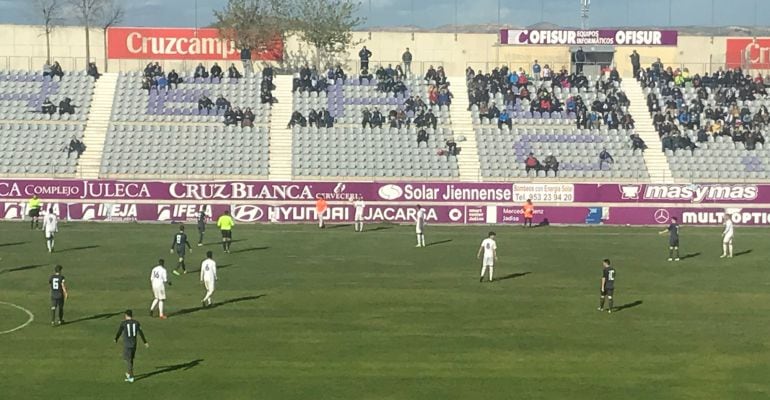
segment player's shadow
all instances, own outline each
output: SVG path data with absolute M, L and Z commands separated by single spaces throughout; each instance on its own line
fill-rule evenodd
M 203 306 L 184 309 L 174 312 L 169 314 L 169 316 L 177 316 L 184 315 L 206 310 L 210 310 L 226 305 L 241 302 L 255 300 L 259 299 L 266 296 L 266 294 L 260 294 L 262 295 L 248 296 L 231 299 L 220 302 L 214 302 L 211 306 L 203 307 Z
M 3 270 L 0 270 L 0 274 L 15 272 L 23 271 L 27 270 L 36 269 L 44 266 L 47 264 L 32 264 L 34 265 L 30 265 L 15 267 Z
M 734 257 L 737 257 L 750 254 L 754 250 L 750 249 L 748 250 L 747 250 L 740 252 L 734 254 Z
M 372 229 L 368 229 L 364 231 L 368 232 L 372 232 L 391 229 L 394 227 L 390 226 L 379 226 Z
M 29 242 L 9 242 L 11 243 L 6 243 L 0 244 L 0 247 L 5 247 L 12 246 L 23 245 Z
M 263 246 L 265 247 L 254 247 L 236 250 L 231 252 L 233 254 L 245 253 L 250 252 L 265 250 L 269 249 L 271 247 L 267 246 Z
M 449 243 L 453 241 L 452 239 L 448 239 L 446 240 L 440 241 L 428 243 L 426 246 L 427 247 L 438 246 L 444 244 Z
M 123 314 L 123 312 L 115 312 L 113 313 L 105 313 L 97 314 L 86 317 L 79 318 L 74 320 L 66 321 L 66 325 L 74 324 L 76 323 L 94 320 L 100 319 L 104 320 Z
M 231 267 L 234 265 L 232 264 L 224 264 L 222 265 L 218 265 L 217 268 L 219 270 Z M 188 273 L 196 273 L 200 272 L 200 268 L 188 271 Z
M 221 239 L 220 241 L 210 242 L 204 243 L 205 246 L 208 246 L 217 245 L 221 246 L 222 242 Z M 233 240 L 229 242 L 232 244 L 246 241 L 246 239 L 236 239 L 238 240 Z
M 496 281 L 500 281 L 519 278 L 530 274 L 532 273 L 528 271 L 529 272 L 515 273 L 506 275 L 495 279 Z
M 616 312 L 622 311 L 628 309 L 636 307 L 643 304 L 643 300 L 636 300 L 636 301 L 615 307 L 613 311 Z
M 75 251 L 92 249 L 101 247 L 99 246 L 101 245 L 90 245 L 86 246 L 83 246 L 68 248 L 61 250 L 56 250 L 55 253 L 62 253 Z
M 327 229 L 333 229 L 348 228 L 354 226 L 351 224 L 334 224 L 332 225 L 327 225 Z
M 680 258 L 680 260 L 683 260 L 697 257 L 701 255 L 701 254 L 702 253 L 699 252 L 695 253 L 687 254 Z
M 197 366 L 201 364 L 205 359 L 197 359 L 190 362 L 160 367 L 156 367 L 156 370 L 148 373 L 141 374 L 135 375 L 135 381 L 137 381 L 153 377 L 154 376 L 162 374 L 182 370 L 188 370 Z

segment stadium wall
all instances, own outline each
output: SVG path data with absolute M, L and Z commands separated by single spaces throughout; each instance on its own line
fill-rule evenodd
M 356 44 L 348 55 L 347 65 L 352 68 L 357 62 L 357 51 L 364 44 L 374 52 L 372 63 L 398 63 L 405 48 L 409 47 L 414 55 L 413 69 L 421 73 L 430 65 L 443 65 L 450 75 L 462 75 L 467 66 L 489 70 L 495 66 L 505 63 L 510 65 L 527 67 L 532 60 L 537 59 L 543 64 L 547 63 L 558 68 L 569 63 L 569 48 L 562 46 L 499 46 L 498 34 L 382 32 L 355 32 L 354 37 Z M 631 68 L 628 56 L 633 48 L 640 52 L 643 64 L 650 64 L 659 56 L 666 65 L 687 66 L 693 73 L 716 69 L 726 64 L 727 37 L 680 36 L 678 46 L 626 46 L 617 48 L 616 63 L 622 74 L 629 75 Z M 45 37 L 41 26 L 19 25 L 0 25 L 0 37 L 5 38 L 0 44 L 0 69 L 15 69 L 36 70 L 41 69 L 46 57 Z M 59 27 L 51 34 L 52 58 L 58 60 L 65 70 L 85 70 L 85 34 L 81 27 Z M 313 60 L 313 52 L 293 37 L 285 44 L 286 56 L 282 64 L 290 66 Z M 91 32 L 91 55 L 103 71 L 105 51 L 103 31 L 94 28 Z M 156 60 L 128 59 L 109 61 L 109 71 L 140 70 L 147 62 Z M 190 59 L 186 60 L 166 60 L 162 62 L 166 69 L 189 70 L 200 60 Z M 211 65 L 213 60 L 205 60 L 204 64 Z

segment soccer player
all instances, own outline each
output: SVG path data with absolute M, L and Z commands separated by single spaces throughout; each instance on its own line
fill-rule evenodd
M 531 229 L 532 225 L 532 222 L 534 214 L 534 206 L 531 199 L 528 199 L 524 205 L 523 204 L 522 210 L 524 217 L 524 227 L 527 227 L 527 224 Z
M 134 361 L 137 345 L 137 335 L 140 336 L 146 348 L 148 348 L 149 344 L 142 330 L 139 322 L 133 319 L 133 313 L 131 309 L 124 311 L 124 319 L 121 323 L 114 339 L 115 344 L 122 335 L 124 347 L 123 357 L 127 364 L 127 368 L 125 382 L 134 383 L 134 378 L 133 370 L 134 365 Z
M 424 229 L 425 225 L 426 213 L 424 209 L 420 205 L 416 205 L 417 212 L 415 216 L 416 227 L 417 245 L 414 247 L 425 247 Z
M 165 286 L 166 283 L 171 284 L 167 278 L 167 272 L 164 266 L 164 260 L 159 258 L 158 265 L 153 268 L 151 272 L 151 282 L 154 298 L 150 308 L 150 316 L 152 317 L 156 306 L 158 306 L 160 319 L 165 319 L 167 318 L 164 312 L 164 303 L 166 299 Z
M 50 253 L 52 253 L 54 249 L 54 239 L 55 235 L 58 231 L 58 219 L 57 215 L 53 212 L 53 207 L 49 207 L 48 211 L 46 215 L 43 220 L 43 228 L 45 235 L 48 251 Z
M 179 228 L 179 232 L 174 235 L 171 246 L 170 253 L 173 254 L 175 250 L 178 257 L 178 262 L 176 267 L 173 271 L 174 274 L 178 276 L 180 274 L 179 270 L 181 269 L 182 273 L 185 274 L 187 273 L 186 266 L 184 261 L 186 249 L 189 249 L 192 254 L 192 248 L 188 241 L 187 236 L 184 231 L 184 225 L 180 224 Z
M 39 227 L 39 220 L 41 208 L 41 201 L 37 195 L 33 195 L 33 196 L 28 202 L 28 214 L 31 219 L 31 229 L 35 229 L 35 228 Z
M 669 234 L 669 254 L 668 261 L 680 261 L 679 244 L 679 231 L 680 227 L 678 221 L 676 217 L 673 217 L 670 225 L 665 229 L 659 233 L 660 235 Z M 674 258 L 674 250 L 676 253 L 676 258 Z
M 198 246 L 203 246 L 203 241 L 206 228 L 206 222 L 207 216 L 205 212 L 206 211 L 200 211 L 200 213 L 197 220 L 197 227 L 199 235 L 199 239 Z
M 328 208 L 328 205 L 325 199 L 322 195 L 318 195 L 316 202 L 316 212 L 318 220 L 318 225 L 320 229 L 325 228 L 324 218 L 324 214 Z
M 211 297 L 215 289 L 215 282 L 217 279 L 217 268 L 216 263 L 213 259 L 213 255 L 212 251 L 207 251 L 207 258 L 202 262 L 200 272 L 200 279 L 206 290 L 206 294 L 202 301 L 204 307 L 212 305 L 212 301 Z
M 232 229 L 234 225 L 234 221 L 230 214 L 230 210 L 225 210 L 223 215 L 218 218 L 217 225 L 221 231 L 222 239 L 223 251 L 226 253 L 230 253 L 230 249 L 232 240 Z
M 724 229 L 722 234 L 723 240 L 723 253 L 719 258 L 733 258 L 733 244 L 734 228 L 731 216 L 729 213 L 725 213 L 724 218 Z
M 489 232 L 488 237 L 482 241 L 481 245 L 477 253 L 477 259 L 480 258 L 483 250 L 484 255 L 481 272 L 481 276 L 479 282 L 483 282 L 484 277 L 488 268 L 489 270 L 489 282 L 493 282 L 493 277 L 494 265 L 497 260 L 496 245 L 496 232 Z
M 53 326 L 57 325 L 56 316 L 58 309 L 58 325 L 64 324 L 63 314 L 64 304 L 68 296 L 65 284 L 65 278 L 61 273 L 63 267 L 60 265 L 55 265 L 54 274 L 49 277 L 49 286 L 51 290 L 51 325 Z
M 609 259 L 603 259 L 603 272 L 601 280 L 601 289 L 600 304 L 597 310 L 599 311 L 603 311 L 606 296 L 608 302 L 608 313 L 611 313 L 613 308 L 613 304 L 614 284 L 616 272 Z
M 355 212 L 355 232 L 363 232 L 364 216 L 365 203 L 363 199 L 359 198 L 360 199 L 355 200 L 354 204 Z

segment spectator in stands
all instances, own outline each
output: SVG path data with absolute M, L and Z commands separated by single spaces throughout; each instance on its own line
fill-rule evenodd
M 252 60 L 250 59 L 252 58 L 251 53 L 251 49 L 247 48 L 242 48 L 240 54 L 240 58 L 242 62 L 244 70 L 244 74 L 245 73 L 253 72 Z
M 340 80 L 344 82 L 347 81 L 347 76 L 342 67 L 341 64 L 337 64 L 337 66 L 335 70 L 334 71 L 334 75 L 333 79 L 336 81 Z
M 437 117 L 436 117 L 431 109 L 428 109 L 426 113 L 424 114 L 424 118 L 423 120 L 424 126 L 430 127 L 435 130 L 437 127 Z
M 603 148 L 599 155 L 599 169 L 602 170 L 605 163 L 607 166 L 611 168 L 611 167 L 614 163 L 614 159 L 610 153 L 608 152 L 606 148 Z
M 504 109 L 499 113 L 498 120 L 498 129 L 502 129 L 502 126 L 505 125 L 507 126 L 509 130 L 512 129 L 512 121 L 508 113 L 508 109 Z
M 362 120 L 361 125 L 362 123 L 362 128 L 366 128 L 368 126 L 373 127 L 371 124 L 372 113 L 367 109 L 369 108 L 364 108 L 362 111 Z
M 298 125 L 302 127 L 306 127 L 307 125 L 307 121 L 305 117 L 298 111 L 294 111 L 291 116 L 290 120 L 287 125 L 287 128 L 292 128 Z
M 98 80 L 101 75 L 98 71 L 98 70 L 97 66 L 95 62 L 89 62 L 88 66 L 87 67 L 87 75 L 92 77 L 95 79 L 93 80 Z
M 428 143 L 429 137 L 429 135 L 425 129 L 420 129 L 417 134 L 417 143 L 419 148 L 421 142 L 425 142 L 427 147 Z
M 59 107 L 59 114 L 62 115 L 66 113 L 67 114 L 74 114 L 76 106 L 71 103 L 72 100 L 68 97 L 65 97 L 60 103 L 58 109 Z
M 225 98 L 221 95 L 220 94 L 217 98 L 215 103 L 217 111 L 222 110 L 226 110 L 230 108 L 231 107 L 231 103 Z
M 574 58 L 576 69 L 576 73 L 580 74 L 581 73 L 583 72 L 584 65 L 586 61 L 586 56 L 584 52 L 582 47 L 579 47 L 577 51 L 574 54 Z
M 172 69 L 168 74 L 167 79 L 170 87 L 172 84 L 174 88 L 177 88 L 179 83 L 182 83 L 183 81 L 175 70 L 176 69 Z
M 262 105 L 263 104 L 271 104 L 271 105 L 276 103 L 279 101 L 274 97 L 273 97 L 272 93 L 269 87 L 262 86 L 261 90 L 261 94 L 260 96 Z
M 619 73 L 616 67 L 612 67 L 612 68 L 609 75 L 609 80 L 612 82 L 616 82 L 620 83 L 621 82 L 621 78 Z
M 691 151 L 691 153 L 694 153 L 694 150 L 699 147 L 692 141 L 692 140 L 689 135 L 685 134 L 681 134 L 680 136 L 679 134 L 679 142 L 676 147 L 679 149 L 687 149 Z
M 211 66 L 210 73 L 211 77 L 221 79 L 223 76 L 223 71 L 221 67 L 219 66 L 217 62 L 216 61 L 212 67 Z
M 233 79 L 241 79 L 243 75 L 239 72 L 234 63 L 231 63 L 230 67 L 228 69 L 228 78 Z
M 234 109 L 230 108 L 229 108 L 225 111 L 224 116 L 224 122 L 225 126 L 236 125 L 238 124 L 236 113 Z
M 86 146 L 78 138 L 73 136 L 67 148 L 67 157 L 70 157 L 71 153 L 76 152 L 76 158 L 80 159 L 80 157 L 86 149 Z
M 411 65 L 413 58 L 413 56 L 408 47 L 402 55 L 402 61 L 404 66 L 404 70 L 405 76 L 407 76 L 411 74 Z
M 369 60 L 372 55 L 372 51 L 368 50 L 366 46 L 362 46 L 364 47 L 358 53 L 360 61 L 360 68 L 361 70 L 366 69 L 368 69 L 369 65 Z
M 451 106 L 453 95 L 449 89 L 445 86 L 440 89 L 438 96 L 438 105 L 441 106 L 447 106 L 447 107 Z
M 453 137 L 449 137 L 446 141 L 447 151 L 447 159 L 451 156 L 457 156 L 457 146 L 456 142 Z
M 432 81 L 436 81 L 438 76 L 437 72 L 433 65 L 430 65 L 425 75 L 424 80 L 428 81 L 428 82 Z
M 664 66 L 660 58 L 656 58 L 658 59 L 652 64 L 651 75 L 652 78 L 657 80 L 663 74 L 664 70 Z
M 535 59 L 532 68 L 533 77 L 537 80 L 541 80 L 541 75 L 542 69 L 537 59 Z
M 167 79 L 164 75 L 159 75 L 161 76 L 154 77 L 157 83 L 156 87 L 157 85 L 158 90 L 164 90 L 167 92 L 169 88 L 169 83 Z
M 632 152 L 638 149 L 643 153 L 647 148 L 647 146 L 643 139 L 641 139 L 641 137 L 637 134 L 635 133 L 631 135 L 630 136 L 632 143 Z
M 43 77 L 48 76 L 53 79 L 54 76 L 58 76 L 60 80 L 62 79 L 64 74 L 62 69 L 58 61 L 54 61 L 53 65 L 49 65 L 46 63 L 43 68 Z
M 273 68 L 271 64 L 265 63 L 264 63 L 262 72 L 263 76 L 263 78 L 270 80 L 272 83 L 272 81 L 275 76 L 274 68 Z
M 633 74 L 634 78 L 638 78 L 641 67 L 640 60 L 640 56 L 635 49 L 630 56 L 632 66 L 633 70 Z
M 243 113 L 243 117 L 241 123 L 241 127 L 253 127 L 253 123 L 255 119 L 255 115 L 254 114 L 250 108 L 246 108 L 244 112 Z
M 49 77 L 53 78 L 53 75 L 51 65 L 47 62 L 45 62 L 43 66 L 43 77 Z
M 201 95 L 201 96 L 198 101 L 198 109 L 199 111 L 204 109 L 209 110 L 211 110 L 214 105 L 210 98 L 209 98 L 205 95 Z
M 549 153 L 547 157 L 545 158 L 544 163 L 544 169 L 546 172 L 551 171 L 553 171 L 558 177 L 558 173 L 559 163 L 557 159 L 553 154 L 554 153 Z
M 409 118 L 403 108 L 399 107 L 397 111 L 397 118 L 399 126 L 399 128 L 405 126 L 409 127 L 411 122 Z
M 322 109 L 319 113 L 319 119 L 318 117 L 319 122 L 321 125 L 321 127 L 332 128 L 334 124 L 334 119 L 326 108 L 322 108 Z
M 621 124 L 622 128 L 627 130 L 634 129 L 635 127 L 635 122 L 631 114 L 626 114 L 622 117 L 621 122 Z
M 41 109 L 42 113 L 52 115 L 56 112 L 56 106 L 52 103 L 48 97 L 46 97 L 42 105 Z
M 195 68 L 194 73 L 194 78 L 207 78 L 209 77 L 209 73 L 207 71 L 205 67 L 202 63 L 198 63 L 200 64 Z
M 371 116 L 370 123 L 370 127 L 374 128 L 375 127 L 381 128 L 384 121 L 384 119 L 382 115 L 377 107 L 376 106 Z
M 360 71 L 359 80 L 359 84 L 362 85 L 366 82 L 371 82 L 373 78 L 373 74 L 369 73 L 368 69 L 364 69 Z
M 534 153 L 530 152 L 525 161 L 525 171 L 528 173 L 533 170 L 536 172 L 541 170 L 543 168 L 542 167 L 539 161 L 534 155 Z

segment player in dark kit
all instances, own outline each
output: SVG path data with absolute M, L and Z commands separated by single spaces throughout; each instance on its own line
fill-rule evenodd
M 608 301 L 608 313 L 612 313 L 613 305 L 614 284 L 616 272 L 613 266 L 612 267 L 609 259 L 603 259 L 603 274 L 601 280 L 601 287 L 600 304 L 597 310 L 599 311 L 603 311 L 606 297 Z
M 199 214 L 197 221 L 197 227 L 199 235 L 199 240 L 198 245 L 199 247 L 203 245 L 203 241 L 206 228 L 206 222 L 207 216 L 205 212 L 206 211 L 201 211 Z
M 670 225 L 663 231 L 659 232 L 659 234 L 663 235 L 667 233 L 669 234 L 669 256 L 668 261 L 680 261 L 679 244 L 679 231 L 680 227 L 678 221 L 676 217 L 673 217 Z M 676 258 L 674 258 L 674 250 L 676 253 Z
M 51 325 L 53 326 L 57 325 L 56 316 L 58 308 L 58 325 L 64 324 L 63 315 L 64 303 L 68 296 L 65 284 L 65 279 L 61 272 L 63 268 L 61 265 L 56 265 L 54 274 L 49 279 L 49 286 L 51 290 Z
M 179 231 L 174 236 L 171 246 L 170 253 L 174 253 L 175 250 L 178 257 L 178 263 L 176 269 L 172 272 L 176 275 L 180 275 L 179 270 L 181 269 L 182 273 L 186 274 L 187 273 L 185 264 L 184 260 L 185 254 L 186 249 L 189 249 L 192 254 L 192 248 L 188 241 L 187 236 L 184 232 L 184 226 L 180 224 Z
M 115 344 L 122 335 L 124 347 L 123 357 L 127 365 L 127 369 L 125 381 L 130 383 L 134 383 L 134 376 L 133 371 L 134 361 L 137 345 L 137 335 L 139 335 L 144 343 L 145 347 L 149 347 L 149 345 L 142 330 L 139 322 L 133 319 L 133 315 L 132 310 L 126 310 L 124 314 L 124 321 L 122 321 L 114 339 Z

